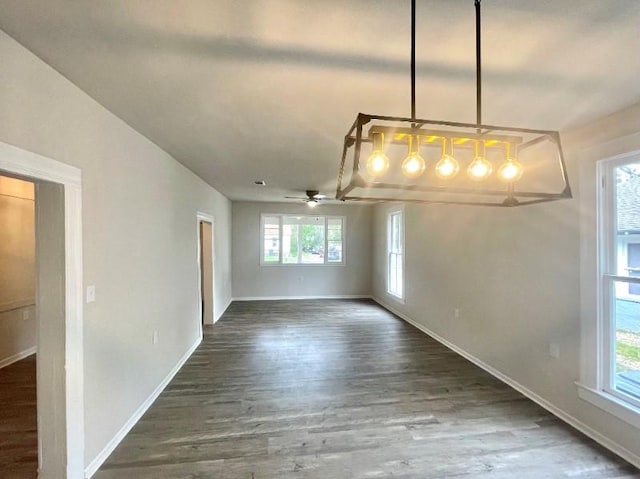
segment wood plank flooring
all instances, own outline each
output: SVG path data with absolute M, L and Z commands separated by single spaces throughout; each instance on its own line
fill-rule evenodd
M 344 300 L 234 302 L 216 326 L 206 328 L 204 341 L 180 372 L 98 472 L 95 479 L 323 478 L 521 478 L 640 478 L 638 471 L 478 368 L 370 301 Z
M 0 369 L 0 479 L 25 479 L 36 478 L 38 465 L 37 450 L 36 370 L 36 355 L 32 355 L 7 367 Z

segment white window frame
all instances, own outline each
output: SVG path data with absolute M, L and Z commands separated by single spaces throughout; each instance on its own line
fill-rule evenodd
M 260 266 L 271 267 L 277 266 L 284 267 L 304 267 L 313 266 L 317 267 L 338 266 L 346 266 L 346 216 L 314 214 L 280 213 L 261 213 L 259 238 L 260 244 Z M 283 262 L 283 217 L 304 217 L 315 218 L 320 217 L 324 218 L 324 263 L 287 263 Z M 264 262 L 264 226 L 266 217 L 278 217 L 279 221 L 279 257 L 278 261 L 268 262 Z M 329 220 L 334 220 L 336 219 L 341 220 L 342 226 L 342 256 L 341 261 L 328 261 L 328 236 Z
M 613 384 L 615 365 L 615 325 L 612 319 L 615 290 L 614 286 L 617 281 L 628 283 L 640 283 L 640 279 L 620 275 L 616 268 L 617 264 L 616 259 L 617 250 L 616 217 L 615 169 L 621 165 L 640 161 L 640 150 L 598 161 L 595 168 L 595 195 L 586 194 L 582 206 L 583 224 L 581 230 L 582 241 L 581 250 L 582 257 L 581 314 L 582 331 L 581 336 L 581 369 L 580 380 L 577 384 L 579 397 L 623 420 L 630 425 L 640 429 L 640 399 L 616 389 Z M 595 268 L 585 262 L 594 261 Z M 588 173 L 582 176 L 593 177 Z M 589 188 L 585 183 L 582 188 Z
M 387 224 L 386 273 L 386 291 L 388 295 L 397 301 L 404 303 L 405 295 L 405 258 L 406 254 L 405 249 L 405 217 L 404 208 L 395 208 L 387 212 Z M 397 292 L 391 290 L 391 261 L 392 255 L 397 255 L 401 255 L 401 274 L 402 290 L 399 295 Z M 401 221 L 400 236 L 399 242 L 400 244 L 400 253 L 392 251 L 393 239 L 392 235 L 393 231 L 392 225 L 393 217 L 399 215 Z

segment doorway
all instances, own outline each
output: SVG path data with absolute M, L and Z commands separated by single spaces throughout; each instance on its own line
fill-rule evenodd
M 0 411 L 0 421 L 3 425 L 3 447 L 0 451 L 0 470 L 17 477 L 36 478 L 38 466 L 38 456 L 36 390 L 36 323 L 35 306 L 36 302 L 35 183 L 0 174 L 0 404 L 4 404 Z
M 36 290 L 35 294 L 36 346 L 36 365 L 38 460 L 38 477 L 61 477 L 76 479 L 84 478 L 84 411 L 83 406 L 82 271 L 81 175 L 78 169 L 0 141 L 0 174 L 35 183 L 35 259 Z
M 212 216 L 200 213 L 197 215 L 198 223 L 198 258 L 199 280 L 200 308 L 200 324 L 205 325 L 215 323 L 214 312 L 214 225 Z

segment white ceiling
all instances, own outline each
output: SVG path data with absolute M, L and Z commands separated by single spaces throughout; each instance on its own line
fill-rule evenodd
M 125 0 L 104 2 L 60 0 L 0 0 L 0 27 L 105 106 L 233 200 L 283 201 L 283 196 L 314 189 L 334 195 L 343 137 L 358 112 L 410 116 L 409 51 L 409 0 Z M 640 31 L 640 0 L 483 0 L 484 123 L 546 129 L 561 129 L 582 123 L 640 101 L 640 55 L 637 48 Z M 474 0 L 418 0 L 417 64 L 417 111 L 420 118 L 473 122 L 475 118 Z M 267 187 L 253 186 L 254 179 L 265 179 Z

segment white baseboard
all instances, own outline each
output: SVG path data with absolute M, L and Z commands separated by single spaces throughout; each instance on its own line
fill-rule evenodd
M 231 301 L 254 301 L 277 300 L 300 300 L 323 299 L 372 299 L 372 295 L 311 295 L 309 296 L 267 296 L 259 297 L 255 296 L 239 297 L 234 297 Z
M 234 299 L 232 298 L 230 298 L 225 306 L 217 317 L 214 317 L 214 324 L 221 318 L 228 308 Z
M 447 340 L 431 330 L 390 306 L 380 299 L 374 296 L 372 299 L 381 306 L 442 344 L 513 388 L 557 417 L 576 429 L 640 469 L 640 457 L 619 444 L 600 433 L 576 418 L 506 375 Z
M 0 369 L 1 369 L 21 360 L 36 353 L 36 347 L 34 347 L 24 350 L 18 353 L 8 357 L 0 360 Z
M 133 414 L 129 419 L 114 436 L 105 447 L 85 468 L 85 478 L 89 479 L 92 477 L 133 427 L 154 402 L 189 358 L 202 341 L 198 339 L 183 356 L 163 380 Z

